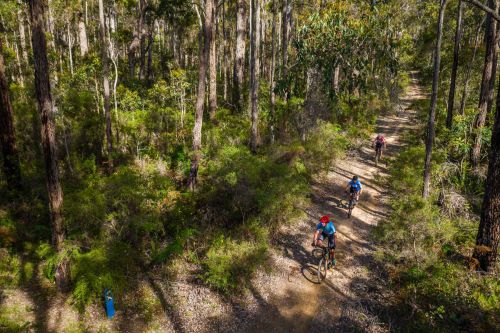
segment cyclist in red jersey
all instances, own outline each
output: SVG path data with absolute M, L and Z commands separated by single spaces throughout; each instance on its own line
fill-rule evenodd
M 386 150 L 386 146 L 387 146 L 385 137 L 381 134 L 377 134 L 377 135 L 372 141 L 372 147 L 374 147 L 376 152 L 376 155 L 379 150 L 380 150 L 380 159 L 382 159 L 382 153 L 385 148 Z

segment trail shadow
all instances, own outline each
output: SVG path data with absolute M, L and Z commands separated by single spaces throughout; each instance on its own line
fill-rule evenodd
M 49 329 L 48 321 L 49 317 L 49 311 L 52 305 L 53 294 L 44 287 L 42 286 L 41 281 L 42 278 L 41 273 L 40 262 L 38 261 L 33 262 L 34 268 L 31 278 L 28 279 L 25 272 L 29 259 L 27 256 L 21 256 L 22 265 L 21 274 L 21 281 L 26 281 L 22 289 L 28 294 L 34 306 L 35 323 L 33 323 L 33 328 L 35 328 L 37 332 L 44 332 L 51 333 L 56 331 Z
M 165 294 L 164 289 L 160 284 L 158 284 L 152 276 L 148 275 L 147 277 L 147 281 L 150 286 L 160 301 L 163 311 L 167 318 L 172 324 L 176 332 L 182 333 L 186 332 L 183 326 L 181 317 L 176 308 L 176 304 L 168 299 L 167 297 L 172 295 Z

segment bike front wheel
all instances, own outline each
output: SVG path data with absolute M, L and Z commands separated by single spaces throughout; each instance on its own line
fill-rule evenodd
M 353 199 L 350 199 L 348 204 L 348 208 L 347 217 L 350 218 L 352 213 L 353 207 L 354 206 L 353 203 Z
M 326 257 L 322 257 L 319 262 L 317 272 L 319 284 L 320 283 L 326 278 L 326 276 L 328 270 L 328 266 L 327 268 L 328 263 Z

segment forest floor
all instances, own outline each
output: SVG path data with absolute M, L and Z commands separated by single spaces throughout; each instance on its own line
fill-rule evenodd
M 378 117 L 377 132 L 386 136 L 388 147 L 384 159 L 377 167 L 374 162 L 374 153 L 369 142 L 364 142 L 360 149 L 353 151 L 344 159 L 337 162 L 328 173 L 316 179 L 310 205 L 304 208 L 305 216 L 296 223 L 284 226 L 273 238 L 273 250 L 267 266 L 256 274 L 243 295 L 221 296 L 201 283 L 195 272 L 186 267 L 175 278 L 145 273 L 137 288 L 136 297 L 146 297 L 142 308 L 154 310 L 136 311 L 131 308 L 120 310 L 120 304 L 114 320 L 105 320 L 101 307 L 91 306 L 84 313 L 78 313 L 65 298 L 39 294 L 33 295 L 33 290 L 2 290 L 0 300 L 14 311 L 13 316 L 26 323 L 26 331 L 47 332 L 252 332 L 388 332 L 397 318 L 391 318 L 392 294 L 381 269 L 374 258 L 376 249 L 371 232 L 379 221 L 388 216 L 387 189 L 383 187 L 383 179 L 387 174 L 385 159 L 395 155 L 402 146 L 401 133 L 414 126 L 413 113 L 409 106 L 416 100 L 424 97 L 415 78 L 411 83 L 401 101 L 401 111 L 397 114 Z M 325 280 L 319 285 L 316 275 L 317 258 L 312 254 L 312 234 L 320 217 L 327 214 L 331 216 L 337 229 L 337 266 L 329 271 Z M 352 175 L 358 175 L 363 185 L 363 194 L 350 219 L 346 214 L 344 189 Z

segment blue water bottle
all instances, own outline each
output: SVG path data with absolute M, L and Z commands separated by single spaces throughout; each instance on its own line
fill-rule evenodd
M 110 290 L 106 288 L 104 292 L 105 308 L 107 317 L 109 318 L 113 318 L 115 314 L 114 302 L 113 297 Z

